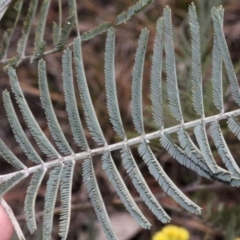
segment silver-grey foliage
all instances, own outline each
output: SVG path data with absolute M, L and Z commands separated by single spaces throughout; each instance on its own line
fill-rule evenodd
M 156 125 L 161 129 L 163 128 L 163 120 L 162 99 L 162 75 L 163 55 L 162 57 L 163 51 L 163 18 L 159 18 L 157 22 L 156 30 L 156 34 L 154 44 L 154 50 L 152 58 L 151 80 L 151 97 L 152 105 L 153 117 Z
M 40 60 L 38 66 L 38 77 L 39 81 L 40 97 L 42 105 L 44 109 L 49 129 L 50 129 L 52 137 L 53 137 L 58 148 L 63 154 L 68 155 L 72 153 L 73 152 L 62 131 L 56 116 L 54 112 L 53 106 L 51 102 L 51 99 L 47 83 L 46 68 L 46 63 L 42 60 Z
M 42 160 L 25 134 L 19 122 L 8 90 L 3 91 L 3 100 L 9 122 L 16 140 L 27 157 L 36 165 L 32 167 L 25 166 L 8 148 L 0 138 L 0 154 L 11 165 L 16 168 L 16 172 L 0 176 L 0 197 L 23 179 L 32 174 L 30 184 L 27 190 L 24 208 L 28 229 L 32 234 L 37 228 L 34 205 L 39 188 L 48 169 L 51 169 L 49 173 L 44 205 L 43 228 L 43 239 L 51 239 L 54 210 L 58 192 L 60 191 L 61 210 L 59 224 L 59 234 L 62 239 L 67 239 L 71 216 L 71 197 L 73 173 L 76 161 L 82 160 L 82 171 L 83 181 L 93 207 L 107 238 L 111 240 L 118 239 L 112 228 L 96 178 L 92 156 L 98 155 L 98 159 L 102 159 L 102 167 L 105 174 L 117 193 L 126 209 L 143 228 L 150 228 L 151 224 L 144 215 L 129 191 L 119 172 L 111 151 L 116 150 L 120 152 L 123 167 L 143 201 L 162 223 L 168 223 L 171 219 L 156 198 L 147 184 L 131 151 L 131 145 L 138 145 L 139 154 L 151 174 L 165 193 L 172 198 L 185 209 L 196 214 L 201 214 L 201 208 L 187 197 L 173 182 L 167 175 L 151 149 L 150 140 L 154 138 L 158 138 L 162 147 L 177 161 L 182 165 L 194 171 L 199 175 L 208 179 L 219 181 L 232 186 L 240 186 L 240 170 L 225 142 L 219 123 L 223 119 L 227 119 L 227 124 L 230 130 L 240 139 L 240 123 L 235 117 L 240 114 L 240 110 L 225 113 L 224 108 L 222 82 L 222 61 L 226 68 L 234 101 L 240 104 L 240 91 L 223 33 L 223 8 L 213 8 L 212 13 L 214 31 L 212 71 L 213 101 L 220 114 L 204 117 L 201 59 L 200 30 L 195 7 L 192 3 L 189 8 L 190 21 L 192 64 L 192 73 L 191 78 L 193 105 L 196 112 L 201 118 L 187 123 L 184 122 L 180 100 L 175 60 L 173 33 L 170 7 L 165 7 L 163 17 L 158 19 L 156 28 L 151 71 L 151 98 L 153 114 L 153 118 L 158 130 L 150 133 L 145 133 L 144 124 L 142 95 L 143 73 L 148 35 L 148 30 L 144 29 L 140 35 L 133 68 L 131 96 L 132 118 L 135 129 L 141 136 L 131 139 L 127 139 L 119 108 L 117 94 L 117 82 L 115 78 L 115 31 L 111 23 L 105 23 L 87 33 L 80 35 L 79 31 L 73 43 L 73 52 L 68 48 L 63 51 L 62 64 L 62 72 L 64 95 L 67 113 L 74 141 L 83 151 L 79 153 L 73 152 L 72 147 L 74 143 L 67 141 L 55 114 L 49 91 L 46 70 L 46 62 L 40 58 L 44 53 L 45 46 L 44 35 L 45 24 L 50 1 L 45 0 L 40 11 L 40 20 L 37 25 L 37 32 L 35 36 L 33 61 L 38 61 L 38 75 L 41 100 L 46 116 L 46 120 L 54 140 L 63 157 L 45 135 L 36 121 L 28 105 L 20 86 L 16 71 L 13 67 L 7 66 L 12 92 L 25 122 L 42 153 L 51 159 L 47 162 Z M 105 63 L 104 67 L 107 111 L 114 130 L 120 139 L 118 143 L 109 145 L 106 140 L 92 102 L 85 73 L 82 52 L 82 42 L 108 29 L 105 50 Z M 54 52 L 64 48 L 71 30 L 78 23 L 75 1 L 69 0 L 69 17 L 63 27 L 60 19 L 59 23 L 54 23 Z M 166 71 L 167 92 L 170 111 L 179 124 L 165 129 L 164 124 L 162 93 L 162 75 L 163 61 L 165 61 Z M 31 1 L 28 11 L 18 49 L 18 54 L 12 61 L 12 66 L 23 58 L 32 18 L 36 10 L 36 1 Z M 84 131 L 79 113 L 75 96 L 77 92 L 74 88 L 72 62 L 74 62 L 77 83 L 84 115 L 92 140 L 101 147 L 94 149 L 90 149 Z M 138 2 L 116 18 L 115 25 L 119 25 L 130 18 L 150 2 L 146 0 Z M 210 123 L 210 134 L 227 170 L 218 166 L 213 156 L 208 139 L 208 123 Z M 4 35 L 0 50 L 0 56 L 5 58 L 8 46 L 8 40 L 12 34 L 10 30 Z M 193 133 L 196 137 L 197 143 L 193 141 L 188 132 L 187 128 L 194 128 Z M 179 143 L 174 141 L 170 135 L 177 132 Z M 16 7 L 21 8 L 21 1 Z
M 27 190 L 27 193 L 25 198 L 24 209 L 26 216 L 26 222 L 29 230 L 32 234 L 37 228 L 37 226 L 35 218 L 35 203 L 38 191 L 42 181 L 47 169 L 40 168 L 40 169 L 36 171 L 33 175 L 29 186 Z
M 163 14 L 164 25 L 164 48 L 166 56 L 165 62 L 166 66 L 167 88 L 169 102 L 169 106 L 171 113 L 177 121 L 183 122 L 183 119 L 181 105 L 179 95 L 177 79 L 177 76 L 175 60 L 174 46 L 173 37 L 173 33 L 171 21 L 171 11 L 169 7 L 165 7 Z
M 16 72 L 11 66 L 8 70 L 10 81 L 12 91 L 15 95 L 16 102 L 18 103 L 19 107 L 24 119 L 26 122 L 33 136 L 41 150 L 48 156 L 52 157 L 53 158 L 57 158 L 60 156 L 47 138 L 44 134 L 43 132 L 36 121 L 31 111 L 28 106 L 23 94 L 17 77 Z
M 201 50 L 199 26 L 197 19 L 196 9 L 193 3 L 189 6 L 190 23 L 191 37 L 192 58 L 192 94 L 193 104 L 194 108 L 198 115 L 203 116 L 204 114 L 203 100 L 202 87 L 202 80 L 201 59 Z

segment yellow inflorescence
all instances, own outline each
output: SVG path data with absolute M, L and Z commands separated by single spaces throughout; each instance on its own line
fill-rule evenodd
M 155 234 L 154 235 L 152 239 L 153 240 L 189 240 L 190 236 L 189 237 L 189 233 L 185 228 L 179 227 L 173 225 L 169 225 L 165 227 L 160 231 Z

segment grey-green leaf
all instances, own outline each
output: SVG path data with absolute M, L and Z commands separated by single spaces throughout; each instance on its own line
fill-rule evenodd
M 55 149 L 45 135 L 34 118 L 32 113 L 28 106 L 23 94 L 17 78 L 16 71 L 11 67 L 8 68 L 8 73 L 10 80 L 12 92 L 14 93 L 17 104 L 18 103 L 19 107 L 24 119 L 28 126 L 35 140 L 42 151 L 44 153 L 49 156 L 53 158 L 57 158 L 60 156 L 59 155 Z
M 210 132 L 213 139 L 215 145 L 218 151 L 218 152 L 222 159 L 224 163 L 227 168 L 235 177 L 240 178 L 240 170 L 233 157 L 229 150 L 221 131 L 219 124 L 218 125 L 217 121 L 213 121 L 210 126 Z
M 55 204 L 59 187 L 59 185 L 63 168 L 63 164 L 61 164 L 57 166 L 52 170 L 51 171 L 49 175 L 49 179 L 47 183 L 46 195 L 45 196 L 44 206 L 43 225 L 43 239 L 46 240 L 52 240 L 51 236 L 53 221 L 53 217 Z
M 0 198 L 2 198 L 4 194 L 10 190 L 23 179 L 28 175 L 25 175 L 25 174 L 21 172 L 18 172 L 15 174 L 9 179 L 1 183 L 0 184 Z
M 71 213 L 71 207 L 72 187 L 72 181 L 75 162 L 73 161 L 70 162 L 65 164 L 62 174 L 60 182 L 60 191 L 61 203 L 62 209 L 60 215 L 59 230 L 59 234 L 63 240 L 67 239 L 67 237 L 69 229 Z
M 8 91 L 6 89 L 3 93 L 3 99 L 4 107 L 6 111 L 8 119 L 12 129 L 14 136 L 16 140 L 20 145 L 23 151 L 28 158 L 30 160 L 36 163 L 37 164 L 43 164 L 43 161 L 35 150 L 24 132 L 13 107 L 11 99 Z
M 131 215 L 138 223 L 141 226 L 146 229 L 150 229 L 151 225 L 142 213 L 136 204 L 128 190 L 114 163 L 110 153 L 108 152 L 107 152 L 103 154 L 102 159 L 102 167 L 108 178 L 108 179 L 112 184 L 119 196 L 124 205 Z
M 173 35 L 171 17 L 171 11 L 169 7 L 165 7 L 163 15 L 164 25 L 164 48 L 166 55 L 165 63 L 166 63 L 167 88 L 170 110 L 172 115 L 173 115 L 176 120 L 182 122 L 183 120 L 179 94 L 177 80 L 176 68 L 175 57 L 173 39 Z
M 237 78 L 234 69 L 231 59 L 228 49 L 226 41 L 224 36 L 223 27 L 222 21 L 223 21 L 223 7 L 215 8 L 215 6 L 212 10 L 212 14 L 214 30 L 216 34 L 217 43 L 225 66 L 227 71 L 227 75 L 230 83 L 230 87 L 233 99 L 239 106 L 240 104 L 240 91 Z
M 106 142 L 100 126 L 94 109 L 90 95 L 88 88 L 87 82 L 83 65 L 82 53 L 81 48 L 81 40 L 80 38 L 76 38 L 75 37 L 73 49 L 74 47 L 74 59 L 77 77 L 78 88 L 79 88 L 81 100 L 83 107 L 86 120 L 88 128 L 95 142 L 99 144 L 100 145 L 105 145 Z
M 189 7 L 190 22 L 191 38 L 192 59 L 192 91 L 193 105 L 195 110 L 198 115 L 203 116 L 204 114 L 203 96 L 202 85 L 202 80 L 201 59 L 201 54 L 200 33 L 199 24 L 197 19 L 196 8 L 194 4 L 192 3 Z
M 83 181 L 85 185 L 90 199 L 98 219 L 101 225 L 108 240 L 116 240 L 118 239 L 116 235 L 113 231 L 107 212 L 104 203 L 97 183 L 91 158 L 86 158 L 88 159 L 85 159 L 82 166 L 83 168 L 83 172 L 82 177 L 83 175 Z
M 180 191 L 180 190 L 172 181 L 166 174 L 157 160 L 149 147 L 145 141 L 144 141 L 138 146 L 138 151 L 141 157 L 142 157 L 150 172 L 155 179 L 167 194 L 171 197 L 184 208 L 191 212 L 196 214 L 200 214 L 201 212 L 201 208 L 194 203 Z
M 46 73 L 46 62 L 42 60 L 40 60 L 38 66 L 38 76 L 39 82 L 40 96 L 41 102 L 45 112 L 49 128 L 54 139 L 56 143 L 56 144 L 61 152 L 67 155 L 69 155 L 73 152 L 69 144 L 64 135 L 60 126 L 53 108 L 48 87 L 48 85 Z
M 142 82 L 143 74 L 144 62 L 148 37 L 148 31 L 147 29 L 143 29 L 139 38 L 138 45 L 135 57 L 135 61 L 133 69 L 132 86 L 132 98 L 131 102 L 132 106 L 132 117 L 135 128 L 138 133 L 143 134 L 144 134 L 144 128 L 142 112 Z
M 151 75 L 151 97 L 153 116 L 155 123 L 160 129 L 163 128 L 164 122 L 163 124 L 162 94 L 162 73 L 163 55 L 162 57 L 163 51 L 163 18 L 159 18 L 157 21 L 156 33 L 154 43 L 152 62 Z
M 64 93 L 66 104 L 66 109 L 67 111 L 70 124 L 74 139 L 78 146 L 82 148 L 82 149 L 86 151 L 89 149 L 84 132 L 80 118 L 78 113 L 78 109 L 76 101 L 75 92 L 73 83 L 72 64 L 72 53 L 69 49 L 65 49 L 63 53 L 62 62 L 63 74 L 62 72 L 63 80 Z
M 118 105 L 117 93 L 116 89 L 115 76 L 114 57 L 115 45 L 115 36 L 114 29 L 111 28 L 108 32 L 107 37 L 105 51 L 105 83 L 107 102 L 107 107 L 111 122 L 115 131 L 122 140 L 126 137 L 122 122 Z
M 28 228 L 31 233 L 35 232 L 35 231 L 37 228 L 35 217 L 35 211 L 34 213 L 35 207 L 35 203 L 38 191 L 43 179 L 47 169 L 39 168 L 33 175 L 30 184 L 27 190 L 27 192 L 24 203 L 24 210 L 26 217 L 26 223 Z
M 42 3 L 39 15 L 39 17 L 37 25 L 35 32 L 34 49 L 34 53 L 32 57 L 31 58 L 31 62 L 37 61 L 37 60 L 41 58 L 44 52 L 46 47 L 46 43 L 43 39 L 45 28 L 47 17 L 49 13 L 49 9 L 51 1 L 52 0 L 44 0 Z
M 149 188 L 137 165 L 134 158 L 133 157 L 131 151 L 129 147 L 125 147 L 121 150 L 121 154 L 122 162 L 124 168 L 131 179 L 134 186 L 138 192 L 145 203 L 153 213 L 162 223 L 166 223 L 170 222 L 171 219 L 158 202 L 157 200 Z
M 26 169 L 26 166 L 17 158 L 5 144 L 0 137 L 0 155 L 10 164 L 18 170 L 21 170 Z

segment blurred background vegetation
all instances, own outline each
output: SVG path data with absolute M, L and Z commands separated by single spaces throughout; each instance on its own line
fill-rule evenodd
M 144 105 L 144 118 L 146 133 L 157 130 L 152 119 L 150 101 L 150 75 L 152 51 L 154 40 L 156 21 L 162 14 L 164 6 L 169 5 L 172 10 L 177 72 L 183 113 L 186 122 L 196 119 L 191 102 L 191 87 L 190 83 L 191 67 L 191 60 L 190 37 L 188 21 L 188 5 L 193 1 L 185 0 L 156 0 L 125 24 L 116 28 L 116 56 L 115 60 L 117 85 L 119 102 L 123 122 L 129 138 L 137 136 L 132 123 L 130 110 L 131 84 L 132 69 L 139 35 L 141 30 L 146 26 L 150 31 L 144 70 L 143 97 Z M 174 160 L 161 148 L 158 139 L 151 141 L 151 146 L 156 156 L 172 180 L 194 201 L 203 208 L 201 216 L 194 216 L 181 209 L 174 201 L 164 195 L 154 180 L 150 175 L 134 147 L 132 149 L 139 166 L 150 187 L 172 219 L 172 223 L 186 228 L 190 233 L 190 239 L 197 240 L 231 240 L 240 235 L 240 194 L 238 189 L 201 178 L 191 171 L 181 166 Z M 212 6 L 223 5 L 225 10 L 224 23 L 224 30 L 232 59 L 238 76 L 240 69 L 240 3 L 235 0 L 195 0 L 201 32 L 204 100 L 206 117 L 217 113 L 212 101 L 211 71 L 212 33 L 211 10 Z M 99 156 L 94 157 L 95 167 L 98 182 L 112 222 L 116 230 L 126 234 L 120 240 L 143 240 L 150 239 L 153 234 L 163 227 L 140 200 L 136 192 L 121 166 L 120 154 L 113 152 L 114 158 L 127 185 L 141 208 L 152 224 L 151 231 L 145 231 L 136 226 L 124 209 L 102 171 Z M 103 34 L 83 43 L 83 55 L 85 69 L 90 91 L 98 118 L 108 143 L 112 144 L 118 141 L 108 118 L 104 85 L 104 53 L 106 34 Z M 73 205 L 69 239 L 86 240 L 102 239 L 94 212 L 89 203 L 86 191 L 82 183 L 81 170 L 81 163 L 76 163 L 73 181 L 72 200 Z M 84 32 L 105 21 L 113 21 L 116 15 L 127 9 L 137 1 L 131 0 L 78 0 L 79 30 Z M 68 141 L 73 142 L 65 108 L 61 72 L 61 53 L 46 55 L 49 85 L 56 114 Z M 31 109 L 39 124 L 47 136 L 51 138 L 43 110 L 40 103 L 37 79 L 37 67 L 36 63 L 31 64 L 27 61 L 23 61 L 17 70 L 21 86 Z M 29 179 L 21 183 L 6 195 L 5 199 L 13 209 L 28 239 L 41 239 L 41 225 L 44 197 L 47 178 L 40 188 L 36 203 L 37 221 L 40 230 L 31 236 L 27 231 L 24 219 L 23 204 Z M 5 114 L 4 108 L 0 106 L 0 136 L 4 141 L 25 164 L 32 166 L 31 162 L 27 160 L 14 138 Z M 239 140 L 227 130 L 224 120 L 221 126 L 230 149 L 237 163 L 240 164 Z M 53 0 L 47 22 L 45 38 L 51 50 L 51 44 L 52 22 L 57 20 L 57 1 Z M 230 97 L 224 70 L 223 76 L 225 99 L 225 110 L 229 111 L 237 108 Z M 166 91 L 164 91 L 164 99 L 165 127 L 171 126 L 176 123 L 170 115 L 168 108 Z M 13 10 L 9 10 L 1 22 L 1 33 L 11 25 L 15 14 Z M 1 66 L 0 71 L 0 90 L 9 89 L 9 79 Z M 59 210 L 60 202 L 57 201 L 53 239 L 60 239 L 57 235 Z M 12 169 L 4 160 L 0 159 L 1 168 L 1 174 L 9 173 Z M 33 49 L 34 29 L 37 23 L 33 21 L 33 26 L 27 52 L 32 53 Z M 86 128 L 84 120 L 85 132 L 91 148 L 96 148 Z M 20 114 L 18 114 L 28 137 L 33 140 Z M 213 147 L 217 163 L 222 167 L 222 161 Z M 63 17 L 67 14 L 67 1 L 63 1 Z M 83 119 L 83 113 L 78 95 L 79 113 Z M 10 47 L 10 56 L 16 47 L 13 43 Z M 166 89 L 165 82 L 165 75 L 163 72 L 163 88 Z M 75 36 L 74 31 L 70 36 L 69 43 Z M 20 34 L 20 29 L 13 37 L 18 38 Z M 73 148 L 76 152 L 80 150 L 73 144 Z

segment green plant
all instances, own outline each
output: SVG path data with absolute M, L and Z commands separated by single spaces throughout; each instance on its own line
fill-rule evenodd
M 139 153 L 152 175 L 165 192 L 184 208 L 192 213 L 201 214 L 201 208 L 184 195 L 167 175 L 154 155 L 149 145 L 150 139 L 159 138 L 161 145 L 175 159 L 181 164 L 194 171 L 205 178 L 219 181 L 234 186 L 240 186 L 240 171 L 225 143 L 219 124 L 220 120 L 227 119 L 229 129 L 239 137 L 240 125 L 236 118 L 240 110 L 224 113 L 222 82 L 222 60 L 226 68 L 233 99 L 240 106 L 240 91 L 224 37 L 222 25 L 223 17 L 223 11 L 222 7 L 212 9 L 214 33 L 212 72 L 213 100 L 215 107 L 219 110 L 219 114 L 205 117 L 204 110 L 202 84 L 200 35 L 195 6 L 189 5 L 192 63 L 192 74 L 191 78 L 193 106 L 199 119 L 185 123 L 182 113 L 177 80 L 171 18 L 171 11 L 168 6 L 164 10 L 163 17 L 158 19 L 157 23 L 151 74 L 151 98 L 154 121 L 159 130 L 151 133 L 145 133 L 142 110 L 142 80 L 145 54 L 148 36 L 148 29 L 143 29 L 139 39 L 133 70 L 132 91 L 132 117 L 135 129 L 141 135 L 131 139 L 127 139 L 119 111 L 115 81 L 114 64 L 115 31 L 112 27 L 113 23 L 106 23 L 82 36 L 77 30 L 77 36 L 70 45 L 66 46 L 67 39 L 74 24 L 77 26 L 76 1 L 68 1 L 69 7 L 69 17 L 61 29 L 61 19 L 58 25 L 54 24 L 54 49 L 44 53 L 46 45 L 43 39 L 44 24 L 50 1 L 44 1 L 41 10 L 36 32 L 34 54 L 26 57 L 25 52 L 26 42 L 29 36 L 30 22 L 35 14 L 38 1 L 31 1 L 23 30 L 23 35 L 19 42 L 16 55 L 10 59 L 5 58 L 11 31 L 7 31 L 3 39 L 1 51 L 2 61 L 8 63 L 6 67 L 10 80 L 11 88 L 24 119 L 40 150 L 51 160 L 43 161 L 26 136 L 19 122 L 8 90 L 3 91 L 3 100 L 8 119 L 16 139 L 26 156 L 36 165 L 32 167 L 27 167 L 12 153 L 0 139 L 0 153 L 6 161 L 16 168 L 16 172 L 0 176 L 0 193 L 1 197 L 14 186 L 29 175 L 33 174 L 31 182 L 27 191 L 24 208 L 28 227 L 31 233 L 37 229 L 34 213 L 34 204 L 39 187 L 48 169 L 50 170 L 46 191 L 43 222 L 43 239 L 51 239 L 53 213 L 57 195 L 59 188 L 62 208 L 60 213 L 59 234 L 63 240 L 67 238 L 70 218 L 72 177 L 76 161 L 82 161 L 83 180 L 94 209 L 108 239 L 118 239 L 112 229 L 95 176 L 92 156 L 101 155 L 102 167 L 107 177 L 115 189 L 121 200 L 134 219 L 144 228 L 150 228 L 151 225 L 137 205 L 128 190 L 112 158 L 112 151 L 117 150 L 121 152 L 122 164 L 132 182 L 142 199 L 159 220 L 166 224 L 171 220 L 149 188 L 137 165 L 131 152 L 130 146 L 137 144 Z M 108 30 L 105 51 L 105 82 L 108 114 L 114 129 L 121 141 L 114 144 L 108 145 L 97 118 L 89 92 L 82 59 L 82 41 Z M 46 73 L 46 62 L 40 58 L 45 55 L 63 49 L 62 65 L 63 69 L 63 84 L 66 107 L 74 141 L 83 151 L 78 153 L 74 152 L 71 145 L 66 139 L 55 115 L 48 88 L 48 83 Z M 45 112 L 48 125 L 58 150 L 53 145 L 42 131 L 32 114 L 20 86 L 15 68 L 26 58 L 32 61 L 38 61 L 38 79 L 42 105 Z M 165 54 L 167 85 L 170 112 L 178 124 L 172 127 L 165 128 L 163 119 L 162 102 L 162 81 L 163 49 Z M 79 91 L 87 126 L 92 138 L 100 147 L 95 149 L 90 149 L 84 133 L 76 102 L 73 81 L 72 58 L 74 62 Z M 205 125 L 210 123 L 209 129 L 215 145 L 227 169 L 220 168 L 214 160 L 209 144 Z M 128 13 L 119 15 L 113 25 L 116 26 L 127 20 L 150 2 L 140 1 L 129 9 Z M 198 145 L 194 143 L 187 132 L 189 128 L 194 128 L 194 132 Z M 170 133 L 177 133 L 180 146 L 172 140 Z M 16 4 L 19 11 L 22 0 Z M 73 45 L 73 54 L 69 48 L 64 49 Z M 20 239 L 24 238 L 20 232 Z

